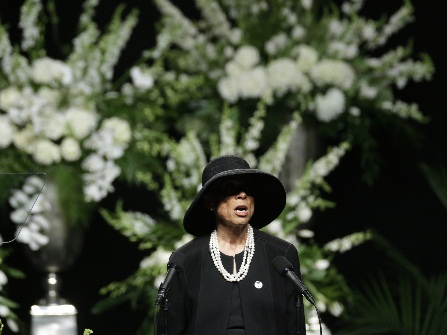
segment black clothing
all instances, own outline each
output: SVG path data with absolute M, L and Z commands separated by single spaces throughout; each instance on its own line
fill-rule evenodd
M 245 335 L 245 329 L 243 317 L 242 306 L 240 298 L 240 290 L 238 282 L 233 282 L 232 287 L 232 293 L 231 300 L 230 309 L 227 327 L 227 335 L 234 333 L 234 330 L 243 330 Z M 233 273 L 233 259 L 236 263 L 236 269 L 240 268 L 243 258 L 243 252 L 238 254 L 234 258 L 230 256 L 220 253 L 223 266 L 229 273 Z
M 241 281 L 237 283 L 239 290 L 240 302 L 245 330 L 239 329 L 231 330 L 227 334 L 227 328 L 232 308 L 234 284 L 225 280 L 214 266 L 209 249 L 209 235 L 198 237 L 175 251 L 176 256 L 183 259 L 183 270 L 176 275 L 168 292 L 168 296 L 170 308 L 168 312 L 168 335 L 175 335 L 277 335 L 295 335 L 296 319 L 295 299 L 296 293 L 292 285 L 275 271 L 272 264 L 272 260 L 279 255 L 286 257 L 292 264 L 296 273 L 300 276 L 298 254 L 296 248 L 286 241 L 254 229 L 255 251 L 247 276 Z M 223 257 L 222 262 L 228 270 L 232 269 L 232 257 Z M 305 334 L 304 312 L 301 310 L 301 334 Z M 163 312 L 160 308 L 159 321 L 159 331 L 163 323 Z M 238 259 L 241 255 L 236 255 L 237 264 L 241 265 Z M 231 267 L 227 267 L 230 260 Z

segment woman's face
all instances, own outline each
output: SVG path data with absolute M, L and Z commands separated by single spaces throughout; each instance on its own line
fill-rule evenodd
M 214 199 L 213 204 L 216 217 L 216 223 L 231 226 L 242 226 L 248 224 L 254 212 L 255 207 L 254 192 L 254 186 L 250 180 L 246 178 L 236 177 L 229 177 L 218 181 L 214 187 L 212 196 Z

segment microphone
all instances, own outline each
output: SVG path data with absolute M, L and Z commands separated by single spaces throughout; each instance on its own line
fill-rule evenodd
M 182 271 L 183 260 L 184 258 L 183 254 L 176 253 L 174 252 L 171 256 L 170 260 L 167 266 L 168 272 L 166 276 L 164 281 L 160 285 L 155 305 L 159 305 L 166 297 L 167 292 L 172 281 L 176 274 Z
M 273 265 L 276 271 L 282 276 L 288 279 L 293 285 L 311 304 L 315 306 L 315 302 L 305 285 L 301 281 L 295 273 L 294 273 L 292 264 L 283 256 L 278 256 L 273 259 Z

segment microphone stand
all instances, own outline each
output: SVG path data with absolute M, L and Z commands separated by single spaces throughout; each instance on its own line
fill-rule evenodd
M 161 335 L 168 335 L 168 313 L 170 305 L 169 301 L 166 297 L 163 304 L 164 318 L 164 333 Z
M 163 316 L 163 329 L 161 333 L 161 335 L 168 335 L 168 313 L 170 305 L 169 301 L 166 297 L 162 300 Z M 157 304 L 154 316 L 154 335 L 158 335 L 158 317 L 160 310 L 160 305 Z
M 163 309 L 163 327 L 162 331 L 160 335 L 167 335 L 168 333 L 168 313 L 170 305 L 169 301 L 165 295 L 166 292 L 162 289 L 161 285 L 160 284 L 159 292 L 159 298 L 155 304 L 156 308 L 154 316 L 154 335 L 158 335 L 158 318 L 161 308 Z
M 300 296 L 300 294 L 297 294 L 296 297 L 295 305 L 296 309 L 296 335 L 302 335 L 301 330 L 301 312 L 302 304 Z

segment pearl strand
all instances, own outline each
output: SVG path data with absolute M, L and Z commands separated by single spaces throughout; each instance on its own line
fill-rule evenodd
M 254 254 L 255 248 L 253 229 L 250 224 L 248 226 L 247 237 L 245 245 L 244 250 L 243 258 L 241 266 L 238 272 L 234 274 L 230 274 L 224 267 L 221 258 L 220 251 L 218 246 L 217 231 L 215 230 L 211 233 L 209 246 L 212 258 L 215 266 L 219 272 L 223 275 L 224 279 L 230 282 L 240 281 L 244 279 L 248 272 L 250 264 Z

